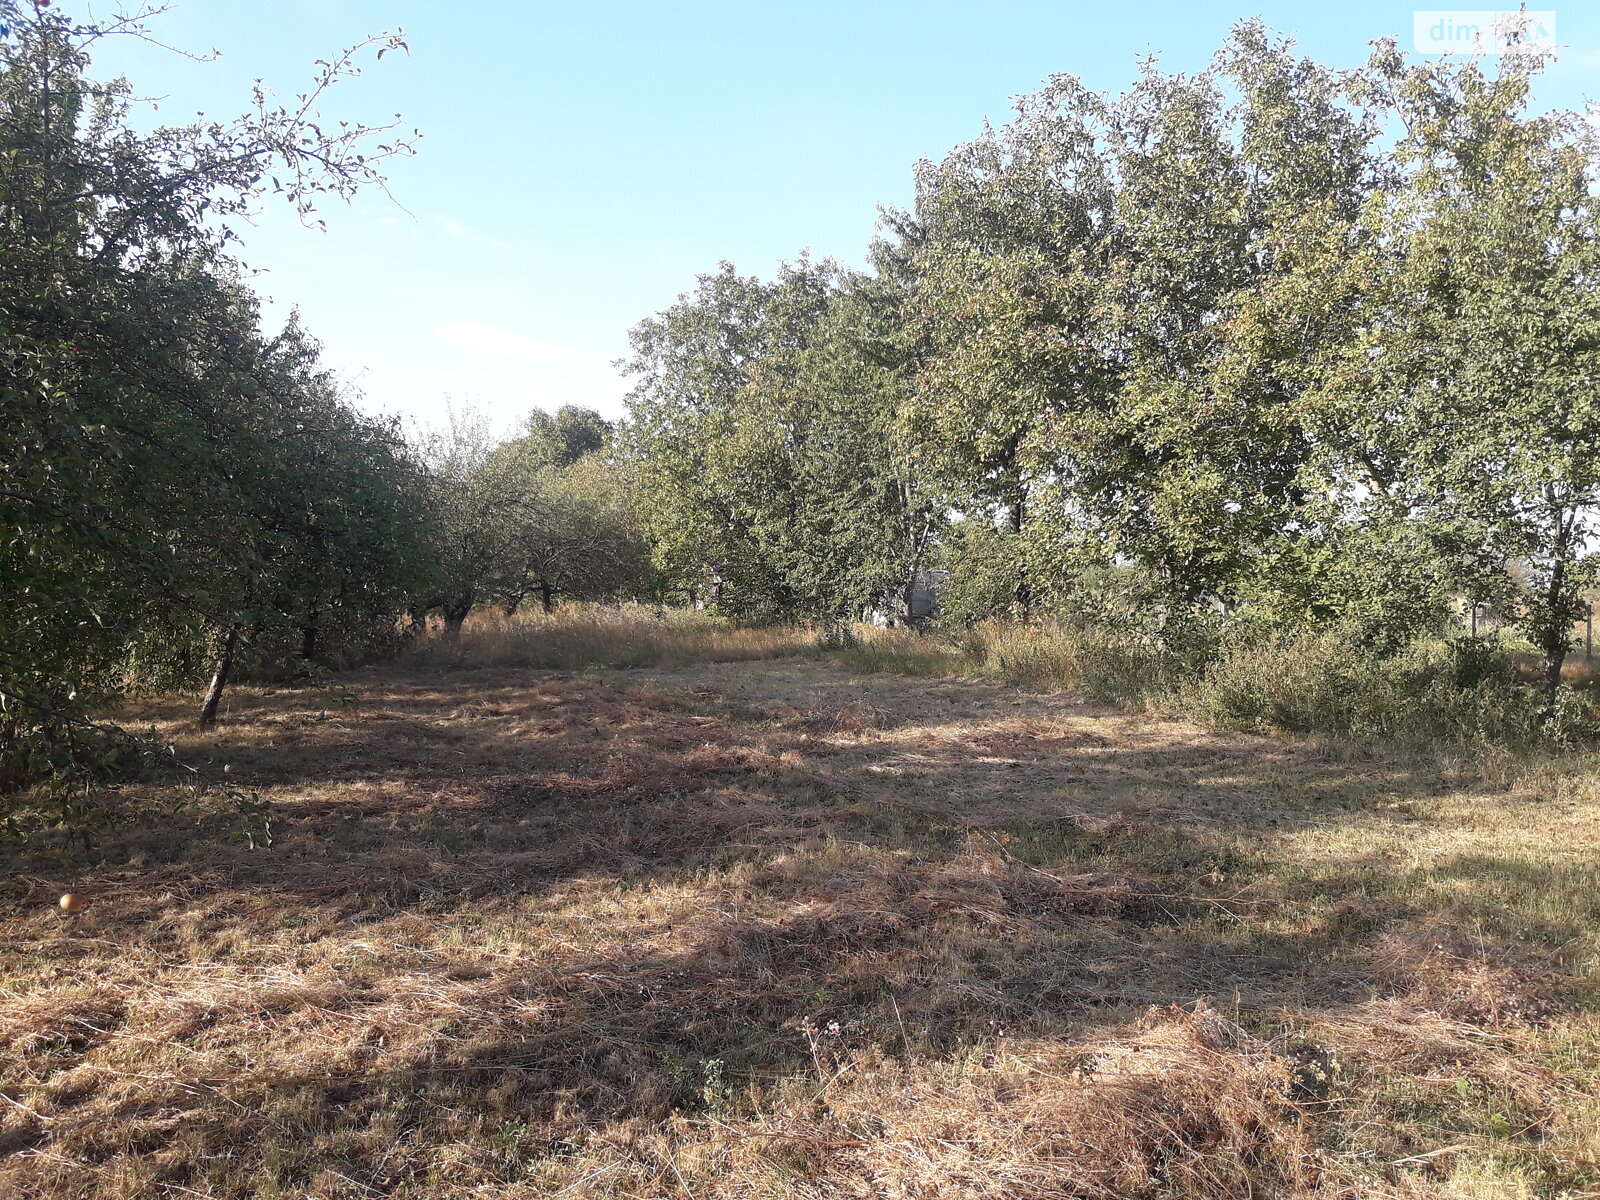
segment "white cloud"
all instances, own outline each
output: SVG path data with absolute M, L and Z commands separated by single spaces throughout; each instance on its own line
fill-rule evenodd
M 446 218 L 442 220 L 442 228 L 449 237 L 467 241 L 493 249 L 502 250 L 509 249 L 509 243 L 495 237 L 483 233 L 472 227 L 452 219 Z
M 436 333 L 441 340 L 450 345 L 487 354 L 545 364 L 568 362 L 569 355 L 560 348 L 536 341 L 519 334 L 474 322 L 456 321 L 440 326 Z

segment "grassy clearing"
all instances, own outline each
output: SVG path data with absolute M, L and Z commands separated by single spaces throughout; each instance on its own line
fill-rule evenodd
M 1495 778 L 1433 762 L 1230 733 L 981 679 L 864 674 L 807 657 L 590 673 L 405 665 L 346 678 L 340 703 L 313 689 L 241 689 L 222 728 L 200 736 L 179 699 L 140 708 L 183 752 L 262 797 L 272 841 L 253 850 L 215 822 L 145 819 L 102 847 L 104 862 L 71 879 L 41 860 L 14 859 L 0 895 L 0 1194 L 9 1197 L 1089 1197 L 1578 1197 L 1600 1190 L 1600 775 L 1579 756 Z M 141 784 L 119 802 L 159 812 L 166 785 Z M 73 917 L 51 907 L 69 882 L 90 899 Z

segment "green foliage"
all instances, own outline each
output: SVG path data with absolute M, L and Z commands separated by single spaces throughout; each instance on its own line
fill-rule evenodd
M 1330 349 L 1317 386 L 1320 436 L 1350 472 L 1364 470 L 1366 524 L 1426 536 L 1454 585 L 1475 600 L 1492 599 L 1509 608 L 1544 658 L 1547 688 L 1553 692 L 1595 563 L 1588 552 L 1600 471 L 1586 447 L 1600 431 L 1591 394 L 1600 339 L 1600 303 L 1592 286 L 1600 241 L 1592 182 L 1594 131 L 1578 114 L 1527 115 L 1527 93 L 1539 59 L 1513 53 L 1493 79 L 1477 64 L 1408 66 L 1390 44 L 1375 53 L 1365 87 L 1406 129 L 1352 229 L 1356 250 L 1323 255 L 1314 264 L 1349 313 L 1350 329 Z
M 1086 698 L 1126 706 L 1151 706 L 1212 725 L 1255 732 L 1324 737 L 1347 744 L 1398 747 L 1422 751 L 1555 748 L 1592 743 L 1600 733 L 1600 707 L 1589 693 L 1564 688 L 1553 701 L 1516 678 L 1501 647 L 1480 638 L 1419 640 L 1396 653 L 1378 653 L 1334 629 L 1262 633 L 1235 626 L 1220 634 L 1201 628 L 1176 639 L 1093 622 L 1067 623 L 990 620 L 956 631 L 920 635 L 906 631 L 859 631 L 852 646 L 825 646 L 836 660 L 855 669 L 918 675 L 959 675 L 991 678 L 1019 686 L 1072 691 Z
M 910 361 L 895 319 L 902 299 L 892 271 L 871 279 L 803 259 L 784 266 L 774 284 L 737 275 L 730 264 L 700 279 L 695 292 L 633 330 L 627 445 L 657 563 L 681 588 L 727 613 L 748 618 L 851 617 L 875 606 L 897 607 L 930 548 L 939 520 L 937 505 L 925 491 L 918 463 L 895 424 L 908 394 Z
M 91 849 L 98 834 L 109 823 L 101 802 L 105 783 L 144 769 L 158 750 L 155 744 L 129 735 L 115 727 L 90 722 L 68 714 L 15 708 L 0 715 L 0 794 L 12 797 L 0 810 L 0 842 L 34 843 L 58 838 L 81 850 Z
M 1398 655 L 1380 656 L 1360 649 L 1333 633 L 1309 633 L 1229 646 L 1182 690 L 1183 706 L 1218 724 L 1243 729 L 1325 735 L 1352 741 L 1418 746 L 1527 745 L 1591 738 L 1600 727 L 1600 713 L 1570 694 L 1556 713 L 1535 690 L 1514 684 L 1489 647 L 1472 639 L 1418 643 Z
M 612 433 L 612 425 L 592 409 L 565 404 L 552 415 L 536 408 L 528 417 L 524 439 L 528 452 L 544 465 L 560 467 L 570 466 L 586 456 L 600 451 L 607 445 Z
M 314 105 L 355 67 L 358 50 L 404 48 L 398 36 L 377 38 L 321 65 L 304 107 L 282 108 L 261 90 L 245 118 L 140 132 L 127 83 L 92 83 L 87 52 L 101 36 L 144 32 L 141 17 L 85 26 L 42 5 L 26 10 L 7 4 L 0 39 L 0 446 L 0 714 L 13 786 L 32 773 L 83 791 L 103 774 L 81 736 L 83 713 L 130 685 L 187 683 L 215 669 L 217 696 L 239 656 L 261 663 L 349 657 L 375 645 L 426 571 L 419 475 L 394 427 L 361 417 L 318 361 L 319 349 L 294 319 L 276 335 L 261 330 L 259 307 L 230 256 L 231 224 L 269 193 L 282 194 L 308 222 L 320 197 L 346 198 L 380 178 L 381 162 L 410 148 L 383 128 L 320 122 Z
M 1492 74 L 1480 63 L 1411 62 L 1382 42 L 1362 71 L 1333 73 L 1245 21 L 1204 71 L 1176 76 L 1147 61 L 1123 95 L 1102 95 L 1063 75 L 1018 103 L 1015 119 L 918 168 L 912 211 L 888 213 L 864 273 L 802 256 L 763 281 L 724 264 L 631 333 L 629 416 L 616 428 L 588 408 L 536 412 L 504 443 L 468 412 L 420 451 L 355 409 L 297 319 L 269 333 L 231 251 L 231 223 L 280 192 L 308 222 L 321 197 L 349 198 L 410 144 L 381 129 L 319 119 L 315 109 L 366 49 L 404 49 L 388 34 L 324 63 L 302 106 L 281 108 L 262 89 L 244 118 L 141 133 L 127 85 L 90 82 L 88 51 L 114 28 L 0 0 L 0 653 L 0 774 L 57 780 L 63 814 L 90 796 L 104 764 L 82 735 L 84 713 L 125 690 L 213 682 L 201 720 L 212 720 L 229 675 L 316 674 L 397 647 L 396 616 L 439 610 L 455 634 L 475 606 L 553 608 L 559 600 L 690 599 L 734 620 L 822 620 L 840 656 L 878 654 L 845 631 L 866 614 L 909 622 L 915 584 L 941 568 L 941 625 L 963 645 L 917 655 L 929 670 L 958 661 L 1015 682 L 1062 681 L 1119 702 L 1175 693 L 1220 722 L 1367 738 L 1575 737 L 1590 720 L 1582 702 L 1559 692 L 1562 663 L 1597 569 L 1600 415 L 1600 224 L 1594 127 L 1573 114 L 1529 115 L 1527 96 L 1539 59 L 1513 51 Z M 1545 695 L 1514 687 L 1492 649 L 1445 635 L 1462 603 L 1493 601 L 1541 654 Z
M 991 619 L 1017 615 L 1017 582 L 1023 566 L 1023 538 L 997 528 L 994 520 L 981 514 L 951 524 L 938 551 L 937 565 L 948 573 L 948 581 L 940 592 L 940 624 L 955 629 Z
M 843 621 L 831 621 L 824 624 L 817 640 L 817 648 L 824 651 L 853 651 L 859 649 L 862 644 L 851 623 Z
M 1497 680 L 1503 680 L 1509 676 L 1509 665 L 1505 653 L 1487 639 L 1471 636 L 1448 638 L 1444 645 L 1445 667 L 1452 684 L 1457 688 L 1470 689 Z
M 427 446 L 439 587 L 422 606 L 443 608 L 448 629 L 457 630 L 475 604 L 492 603 L 512 614 L 527 597 L 536 596 L 547 613 L 560 600 L 604 600 L 636 596 L 650 589 L 648 554 L 635 510 L 631 478 L 607 453 L 612 427 L 594 412 L 568 406 L 553 416 L 535 409 L 524 436 L 499 444 L 480 415 L 470 410 L 452 414 L 451 427 Z
M 870 277 L 800 261 L 769 283 L 723 270 L 636 333 L 630 450 L 662 564 L 731 612 L 833 616 L 880 608 L 894 581 L 931 562 L 951 572 L 940 601 L 946 626 L 1054 618 L 1160 644 L 1185 662 L 1203 660 L 1218 635 L 1310 646 L 1326 635 L 1372 664 L 1444 633 L 1464 603 L 1495 602 L 1539 651 L 1550 698 L 1600 561 L 1591 552 L 1600 497 L 1594 381 L 1600 374 L 1600 226 L 1594 126 L 1575 113 L 1529 114 L 1527 94 L 1542 60 L 1514 50 L 1493 74 L 1480 62 L 1407 62 L 1390 42 L 1379 42 L 1364 70 L 1333 72 L 1247 20 L 1203 72 L 1175 76 L 1148 60 L 1122 95 L 1095 94 L 1065 75 L 1018 102 L 1014 120 L 918 168 L 914 210 L 887 213 Z

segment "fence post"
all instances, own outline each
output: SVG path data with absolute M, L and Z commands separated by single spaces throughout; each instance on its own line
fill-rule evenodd
M 1471 604 L 1471 614 L 1470 618 L 1471 626 L 1471 636 L 1476 637 L 1478 628 L 1478 606 L 1475 602 Z

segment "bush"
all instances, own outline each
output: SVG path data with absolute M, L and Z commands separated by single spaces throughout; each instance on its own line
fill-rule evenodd
M 109 785 L 141 776 L 164 761 L 164 747 L 152 738 L 142 738 L 114 725 L 97 723 L 65 714 L 48 714 L 27 706 L 15 705 L 0 711 L 0 846 L 56 844 L 60 849 L 90 851 L 99 835 L 115 825 L 115 815 L 108 809 Z
M 1465 637 L 1418 642 L 1389 655 L 1349 631 L 1271 632 L 1237 623 L 1228 631 L 1196 625 L 1164 639 L 1102 624 L 1036 624 L 991 620 L 940 636 L 920 636 L 899 630 L 858 630 L 856 647 L 832 652 L 835 659 L 859 669 L 921 674 L 984 676 L 1023 686 L 1072 690 L 1106 703 L 1164 705 L 1207 723 L 1242 730 L 1324 736 L 1361 743 L 1427 747 L 1494 745 L 1511 748 L 1574 743 L 1600 735 L 1600 707 L 1584 693 L 1563 688 L 1552 705 L 1537 688 L 1517 680 L 1506 650 L 1491 640 Z
M 1274 636 L 1260 643 L 1227 645 L 1202 672 L 1178 689 L 1185 707 L 1213 723 L 1241 729 L 1327 735 L 1357 741 L 1412 745 L 1521 744 L 1586 736 L 1595 723 L 1591 704 L 1565 692 L 1555 712 L 1536 690 L 1513 682 L 1500 652 L 1480 639 L 1458 638 L 1442 643 L 1417 643 L 1393 657 L 1362 650 L 1334 632 Z
M 834 620 L 826 623 L 817 639 L 817 648 L 824 651 L 848 651 L 858 649 L 861 643 L 852 625 L 845 621 Z
M 1485 683 L 1508 678 L 1508 660 L 1504 652 L 1486 639 L 1473 636 L 1450 638 L 1445 645 L 1447 663 L 1452 681 L 1459 688 L 1473 688 Z

